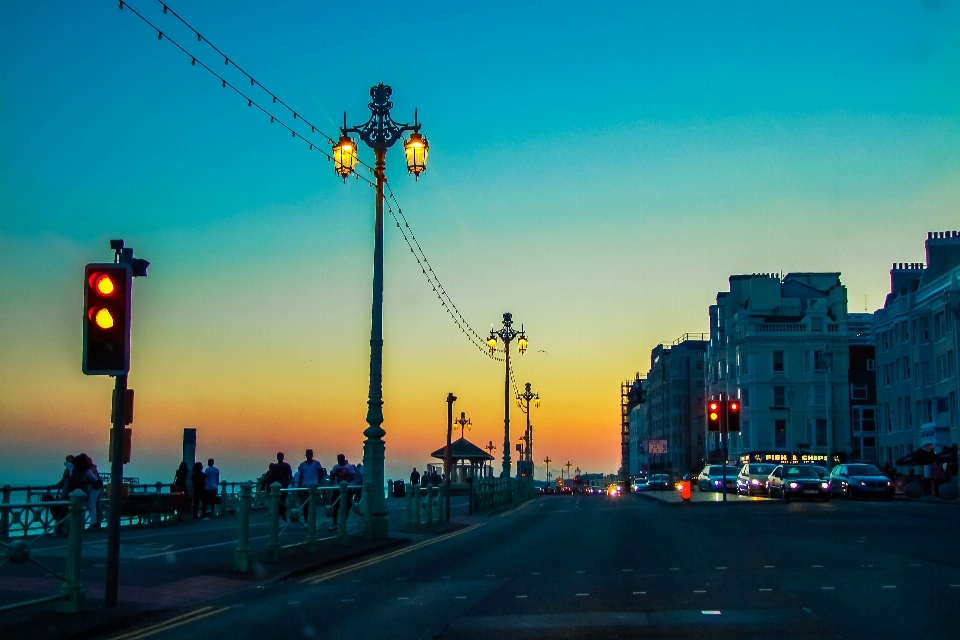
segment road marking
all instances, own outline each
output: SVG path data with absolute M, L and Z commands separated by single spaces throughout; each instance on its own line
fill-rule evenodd
M 767 569 L 772 569 L 777 568 L 773 565 L 765 565 L 764 568 Z
M 454 538 L 474 530 L 487 524 L 482 522 L 456 532 L 414 544 L 414 545 L 373 558 L 317 576 L 302 579 L 299 583 L 315 585 L 355 570 L 363 568 L 398 557 L 430 545 Z
M 681 569 L 678 567 L 674 568 L 671 568 L 668 570 L 673 571 L 678 571 Z
M 960 584 L 951 584 L 950 587 L 953 588 L 960 588 Z
M 496 577 L 496 575 L 494 574 L 485 574 L 487 575 L 485 577 L 489 578 Z
M 348 602 L 352 602 L 355 600 L 351 598 L 349 599 L 343 599 L 340 601 L 344 603 Z
M 287 605 L 297 605 L 301 603 L 298 601 L 290 601 L 292 602 L 288 602 Z
M 715 568 L 718 570 L 725 570 L 728 568 L 725 566 L 719 566 Z
M 449 576 L 441 576 L 441 579 L 451 579 L 451 577 Z
M 820 564 L 816 565 L 812 565 L 812 568 L 823 568 L 823 565 L 819 565 Z
M 694 590 L 694 593 L 706 593 L 706 591 L 704 590 Z
M 213 607 L 207 606 L 193 612 L 172 618 L 142 629 L 117 636 L 115 636 L 110 640 L 137 640 L 193 622 L 212 616 L 232 608 L 228 606 L 215 609 Z
M 912 567 L 920 567 L 923 565 L 918 563 L 917 563 L 913 563 L 909 565 Z
M 229 545 L 236 545 L 236 540 L 230 540 L 224 542 L 180 549 L 177 549 L 139 556 L 133 559 L 140 560 L 172 555 L 187 552 L 212 548 Z M 270 537 L 267 535 L 248 538 L 251 540 L 256 540 Z M 334 539 L 336 536 L 325 538 L 319 540 L 327 540 Z
M 773 590 L 770 588 L 760 588 L 759 591 L 762 592 L 769 592 Z
M 399 577 L 394 580 L 398 581 L 404 581 L 407 579 L 404 577 Z
M 644 591 L 635 591 L 634 590 L 633 595 L 646 595 L 646 592 Z M 960 586 L 959 584 L 958 586 Z
M 579 597 L 586 597 L 590 595 L 589 593 L 577 593 L 576 596 Z
M 631 572 L 634 570 L 632 569 L 622 569 L 623 572 Z
M 823 589 L 821 590 L 835 590 L 835 587 L 829 586 L 830 587 L 826 586 L 821 588 Z
M 353 583 L 360 583 L 363 581 L 360 579 L 355 579 L 350 581 Z
M 411 598 L 407 597 L 398 597 L 397 600 L 400 601 L 408 600 Z
M 885 589 L 895 589 L 896 587 L 896 585 L 883 585 L 882 588 Z
M 531 575 L 541 575 L 540 572 L 532 572 Z
M 703 610 L 700 612 L 704 615 L 721 615 L 721 612 L 718 610 Z
M 517 595 L 516 598 L 521 599 L 526 599 L 527 597 L 527 595 Z
M 575 573 L 579 574 L 583 574 L 586 572 L 582 570 L 579 570 Z

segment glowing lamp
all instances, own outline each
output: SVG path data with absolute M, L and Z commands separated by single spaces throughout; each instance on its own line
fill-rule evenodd
M 112 295 L 116 290 L 116 285 L 112 278 L 109 275 L 101 273 L 95 273 L 91 278 L 91 286 L 99 295 L 106 296 Z
M 333 147 L 333 153 L 334 167 L 337 174 L 346 180 L 347 177 L 352 174 L 357 162 L 357 145 L 350 137 L 344 134 Z
M 113 316 L 107 308 L 94 308 L 90 310 L 89 315 L 94 324 L 101 329 L 110 329 L 114 327 L 115 323 Z
M 414 132 L 404 144 L 404 149 L 409 173 L 414 173 L 415 179 L 418 179 L 419 174 L 426 169 L 427 160 L 429 145 L 427 139 L 417 132 Z
M 487 341 L 487 345 L 491 354 L 495 352 L 497 344 L 496 336 L 491 332 L 491 333 Z
M 521 354 L 524 354 L 527 349 L 528 343 L 524 333 L 522 331 L 518 339 L 518 349 Z

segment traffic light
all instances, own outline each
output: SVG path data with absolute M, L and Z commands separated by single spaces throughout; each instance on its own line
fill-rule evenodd
M 727 407 L 727 432 L 740 432 L 740 413 L 741 403 L 737 400 L 726 401 Z
M 86 265 L 84 275 L 84 307 L 82 372 L 88 375 L 121 375 L 129 372 L 129 357 L 132 279 L 132 270 L 129 264 L 109 263 L 93 263 Z
M 709 432 L 717 432 L 721 431 L 722 416 L 721 411 L 722 407 L 720 401 L 708 401 L 707 406 L 707 426 Z

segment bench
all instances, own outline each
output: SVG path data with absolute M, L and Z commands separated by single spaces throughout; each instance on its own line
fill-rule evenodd
M 154 516 L 161 518 L 165 515 L 173 516 L 178 513 L 190 512 L 189 494 L 179 493 L 159 493 L 155 492 L 135 493 L 131 492 L 123 500 L 121 504 L 121 517 L 139 518 L 141 523 L 146 519 L 147 523 L 155 524 Z

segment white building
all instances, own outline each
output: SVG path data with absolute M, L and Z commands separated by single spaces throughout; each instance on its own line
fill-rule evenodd
M 881 462 L 892 462 L 929 442 L 939 446 L 960 442 L 960 415 L 957 403 L 960 396 L 960 377 L 957 370 L 960 344 L 960 231 L 929 233 L 925 245 L 927 263 L 895 263 L 890 272 L 891 289 L 882 308 L 874 313 L 874 332 L 877 375 L 877 393 L 879 456 Z
M 828 451 L 846 456 L 850 451 L 850 414 L 847 378 L 848 365 L 847 293 L 837 273 L 791 273 L 782 278 L 775 274 L 736 275 L 729 278 L 730 292 L 718 292 L 716 305 L 710 307 L 711 334 L 706 353 L 706 396 L 710 399 L 737 398 L 741 401 L 741 433 L 730 437 L 728 452 L 731 461 L 750 452 L 809 453 L 827 456 Z M 708 458 L 717 461 L 722 453 L 718 434 L 706 433 Z

